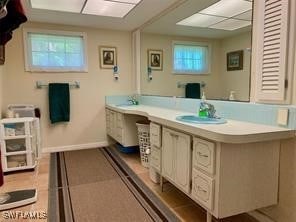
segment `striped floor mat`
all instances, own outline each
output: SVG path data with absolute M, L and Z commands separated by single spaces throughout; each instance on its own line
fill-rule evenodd
M 167 221 L 179 221 L 175 215 L 161 202 L 126 164 L 121 159 L 114 148 L 102 148 L 95 149 L 57 153 L 51 155 L 50 170 L 49 214 L 49 221 L 84 222 L 98 222 L 102 221 L 113 222 L 126 222 Z

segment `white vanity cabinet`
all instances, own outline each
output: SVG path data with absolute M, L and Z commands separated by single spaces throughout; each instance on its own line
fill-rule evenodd
M 192 199 L 205 208 L 211 214 L 218 218 L 223 218 L 250 211 L 260 208 L 276 204 L 277 202 L 279 163 L 280 140 L 251 143 L 233 144 L 214 142 L 195 137 L 193 139 L 192 166 L 192 186 L 191 195 Z
M 296 134 L 293 130 L 229 120 L 229 123 L 218 125 L 210 131 L 211 127 L 202 125 L 192 126 L 188 124 L 183 125 L 175 121 L 170 117 L 166 119 L 164 113 L 169 112 L 161 108 L 151 107 L 139 107 L 139 113 L 134 107 L 129 111 L 126 107 L 120 114 L 116 111 L 118 107 L 106 109 L 107 129 L 108 134 L 116 140 L 120 140 L 124 144 L 133 144 L 127 142 L 132 137 L 137 144 L 137 131 L 135 121 L 144 118 L 148 117 L 151 121 L 150 126 L 151 157 L 150 162 L 152 167 L 158 171 L 161 176 L 173 184 L 207 211 L 207 221 L 210 222 L 212 215 L 219 219 L 278 204 L 278 188 L 280 143 L 281 139 L 291 138 Z M 175 116 L 180 114 L 176 111 Z
M 190 136 L 180 132 L 168 129 L 169 128 L 163 128 L 162 141 L 162 169 L 161 171 L 163 176 L 175 185 L 184 192 L 189 194 L 190 190 L 191 172 L 191 138 Z
M 133 146 L 137 146 L 138 144 L 138 136 L 136 124 L 137 121 L 145 119 L 145 117 L 134 115 L 123 114 L 119 112 L 110 109 L 106 109 L 106 128 L 107 134 L 113 138 L 116 141 L 122 145 L 126 147 Z

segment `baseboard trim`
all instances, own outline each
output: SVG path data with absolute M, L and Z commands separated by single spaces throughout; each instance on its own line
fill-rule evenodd
M 106 141 L 100 141 L 102 142 L 97 142 L 84 144 L 70 145 L 66 146 L 50 147 L 46 147 L 42 149 L 42 153 L 53 153 L 57 152 L 70 151 L 79 150 L 95 148 L 104 147 L 108 146 L 110 144 Z
M 260 222 L 276 222 L 276 221 L 272 219 L 263 213 L 258 210 L 250 212 L 248 212 L 249 215 L 254 218 Z

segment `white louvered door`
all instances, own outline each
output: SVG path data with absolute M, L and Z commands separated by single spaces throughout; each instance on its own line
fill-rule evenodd
M 288 40 L 289 32 L 289 0 L 259 0 L 258 4 L 261 15 L 258 23 L 260 27 L 259 33 L 257 33 L 258 38 L 257 49 L 258 57 L 256 73 L 257 77 L 256 86 L 256 101 L 265 102 L 271 101 L 281 103 L 285 101 L 285 96 L 286 90 L 285 83 L 287 76 L 288 47 L 289 39 Z

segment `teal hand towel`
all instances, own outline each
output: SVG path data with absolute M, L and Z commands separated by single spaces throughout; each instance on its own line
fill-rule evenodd
M 50 83 L 49 86 L 49 110 L 51 123 L 64 122 L 69 122 L 70 120 L 70 99 L 69 84 L 63 83 Z
M 201 97 L 200 83 L 187 83 L 185 89 L 185 97 L 187 98 L 191 98 L 200 99 Z

